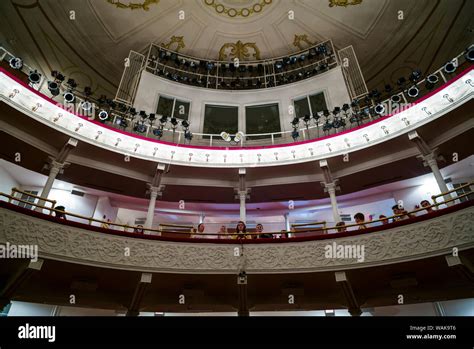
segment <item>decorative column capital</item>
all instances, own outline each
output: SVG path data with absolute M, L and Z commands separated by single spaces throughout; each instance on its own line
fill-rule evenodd
M 326 193 L 334 193 L 338 190 L 340 190 L 340 187 L 337 185 L 339 180 L 338 179 L 334 179 L 333 181 L 328 183 L 326 182 L 321 182 L 322 187 L 323 186 L 325 194 Z
M 165 185 L 155 186 L 149 183 L 147 183 L 148 191 L 147 189 L 147 194 L 151 195 L 150 196 L 150 198 L 154 198 L 161 197 L 165 188 Z
M 235 199 L 250 199 L 250 196 L 251 188 L 248 188 L 244 190 L 240 190 L 239 188 L 234 188 L 235 194 Z

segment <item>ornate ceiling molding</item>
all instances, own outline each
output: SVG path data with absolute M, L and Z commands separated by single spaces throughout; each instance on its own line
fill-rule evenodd
M 297 47 L 300 50 L 304 50 L 304 49 L 315 45 L 316 43 L 311 42 L 308 38 L 308 36 L 307 34 L 303 34 L 299 35 L 295 34 L 293 44 L 293 46 Z M 307 45 L 303 45 L 304 42 Z
M 236 58 L 240 61 L 249 60 L 261 60 L 260 50 L 255 43 L 242 43 L 240 40 L 235 43 L 225 43 L 221 48 L 219 52 L 219 60 L 222 61 L 230 60 Z M 226 51 L 230 49 L 230 51 L 227 55 Z M 253 50 L 253 54 L 250 53 L 249 50 Z
M 352 5 L 357 5 L 361 4 L 363 0 L 329 0 L 329 7 L 346 7 Z
M 168 42 L 169 43 L 161 43 L 161 46 L 167 49 L 172 50 L 176 52 L 178 52 L 182 49 L 186 47 L 185 43 L 184 42 L 184 36 L 175 36 L 173 35 Z M 176 48 L 173 49 L 171 46 L 174 44 L 176 44 Z
M 243 7 L 229 7 L 222 3 L 222 0 L 203 0 L 205 5 L 213 8 L 217 13 L 222 15 L 226 15 L 231 18 L 240 17 L 246 18 L 254 14 L 262 12 L 265 6 L 272 4 L 273 0 L 260 0 L 254 1 L 254 5 Z
M 146 0 L 141 3 L 137 3 L 131 2 L 127 3 L 123 3 L 119 0 L 105 0 L 110 4 L 115 5 L 117 8 L 122 9 L 129 9 L 131 10 L 142 9 L 145 11 L 149 11 L 149 6 L 154 4 L 158 4 L 160 0 Z
M 245 269 L 247 273 L 277 273 L 320 272 L 369 267 L 403 262 L 447 254 L 452 254 L 454 247 L 460 251 L 474 247 L 474 207 L 470 206 L 440 216 L 380 231 L 330 239 L 260 244 L 245 244 L 245 255 L 235 255 L 236 248 L 240 250 L 241 245 L 232 242 L 226 243 L 213 243 L 181 242 L 129 237 L 104 233 L 57 223 L 32 216 L 15 212 L 3 207 L 0 208 L 0 244 L 37 245 L 40 258 L 51 259 L 87 265 L 127 270 L 180 273 L 219 273 L 230 274 Z M 341 246 L 364 246 L 364 260 L 353 258 L 328 258 L 326 252 L 334 244 Z

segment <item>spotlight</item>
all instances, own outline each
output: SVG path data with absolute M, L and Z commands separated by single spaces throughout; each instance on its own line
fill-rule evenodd
M 304 123 L 307 125 L 308 125 L 311 119 L 311 116 L 307 114 L 306 114 L 303 119 Z
M 433 74 L 431 75 L 430 75 L 426 78 L 425 87 L 429 90 L 431 90 L 438 81 L 438 76 L 434 74 Z
M 306 57 L 303 53 L 299 58 L 300 61 L 303 62 L 304 62 L 304 61 Z
M 147 116 L 145 111 L 141 110 L 139 113 L 139 114 L 142 119 L 146 119 Z
M 9 64 L 11 68 L 18 70 L 22 69 L 23 65 L 23 61 L 22 59 L 18 57 L 15 57 L 10 59 Z
M 333 115 L 335 116 L 339 114 L 341 109 L 339 108 L 341 107 L 335 107 L 333 111 L 332 112 Z
M 65 79 L 64 74 L 63 76 L 60 72 L 56 71 L 51 71 L 51 76 L 53 76 L 54 77 L 56 81 L 63 82 Z
M 385 109 L 384 105 L 380 104 L 379 104 L 375 106 L 375 109 L 374 109 L 377 114 L 380 115 L 384 114 L 385 110 Z
M 415 85 L 411 87 L 410 87 L 407 92 L 408 96 L 412 98 L 416 98 L 419 94 L 419 90 Z
M 418 81 L 421 77 L 421 71 L 418 69 L 415 70 L 410 74 L 409 79 L 410 80 L 413 82 L 414 82 Z
M 326 108 L 324 111 L 323 109 L 323 114 L 326 118 L 327 117 L 331 114 L 330 113 Z
M 185 130 L 184 135 L 185 139 L 189 141 L 191 141 L 193 137 L 193 135 L 189 130 Z
M 406 79 L 403 77 L 399 78 L 397 81 L 397 85 L 401 87 L 403 87 L 406 83 Z
M 223 140 L 227 142 L 230 142 L 231 141 L 231 137 L 230 136 L 227 132 L 223 131 L 220 135 Z
M 29 73 L 28 79 L 31 84 L 36 84 L 40 82 L 41 78 L 41 74 L 36 71 L 38 70 L 34 70 Z
M 298 117 L 296 117 L 292 120 L 291 124 L 292 124 L 294 128 L 298 127 L 300 121 Z
M 92 103 L 86 100 L 81 103 L 81 107 L 83 110 L 87 112 L 91 110 L 93 106 Z
M 327 65 L 323 63 L 324 64 L 320 64 L 319 66 L 319 70 L 321 71 L 324 71 L 327 67 Z
M 290 58 L 290 62 L 291 64 L 295 64 L 297 62 L 297 58 L 298 57 L 294 56 Z
M 57 82 L 53 81 L 48 81 L 48 89 L 52 95 L 52 96 L 56 96 L 60 94 L 59 84 Z
M 69 78 L 66 84 L 72 89 L 74 89 L 76 86 L 77 88 L 77 84 L 74 79 Z
M 160 124 L 164 125 L 163 126 L 167 123 L 168 119 L 166 116 L 162 116 L 159 120 Z
M 398 103 L 402 100 L 401 99 L 400 95 L 393 95 L 391 98 L 392 103 Z
M 275 67 L 277 70 L 281 70 L 283 67 L 283 63 L 282 61 L 278 61 L 275 63 Z
M 174 127 L 175 129 L 178 124 L 178 122 L 176 118 L 174 117 L 172 117 L 170 121 L 172 125 L 173 129 Z
M 444 71 L 449 74 L 454 73 L 456 70 L 457 66 L 456 62 L 452 61 L 450 61 L 446 63 L 444 67 Z
M 88 86 L 84 88 L 84 95 L 87 96 L 88 96 L 92 95 L 92 91 L 91 87 Z
M 150 113 L 148 119 L 149 117 L 150 122 L 152 123 L 154 122 L 156 118 L 155 113 Z
M 465 53 L 464 56 L 466 60 L 472 63 L 473 61 L 474 63 L 474 45 L 471 45 L 471 46 L 467 48 Z
M 323 55 L 327 54 L 327 47 L 324 45 L 322 45 L 318 47 L 317 50 L 319 54 Z
M 294 129 L 291 134 L 292 137 L 295 142 L 299 137 L 299 133 L 297 129 Z
M 64 95 L 63 98 L 64 96 L 64 101 L 67 103 L 73 103 L 75 100 L 75 96 L 71 91 L 67 91 Z
M 137 115 L 136 109 L 134 108 L 130 108 L 129 112 L 132 117 L 135 117 L 133 116 Z
M 385 92 L 389 94 L 390 93 L 394 90 L 393 89 L 391 85 L 390 84 L 386 84 L 384 88 L 385 88 Z
M 187 120 L 183 120 L 181 123 L 182 127 L 187 130 L 188 129 L 190 125 L 188 121 Z
M 241 131 L 237 132 L 237 133 L 234 138 L 234 142 L 238 143 L 242 141 L 245 135 L 244 134 L 242 131 Z
M 98 116 L 101 121 L 105 121 L 107 120 L 109 116 L 107 111 L 105 110 L 101 110 L 98 114 Z
M 214 68 L 214 64 L 211 62 L 207 62 L 206 65 L 207 70 L 210 71 Z
M 312 58 L 316 56 L 316 50 L 313 48 L 312 47 L 309 51 L 309 57 Z

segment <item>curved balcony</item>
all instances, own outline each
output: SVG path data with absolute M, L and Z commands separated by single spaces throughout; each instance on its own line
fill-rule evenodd
M 422 215 L 378 226 L 371 226 L 379 221 L 366 223 L 368 228 L 327 234 L 338 227 L 293 230 L 294 237 L 275 239 L 215 239 L 194 238 L 188 232 L 166 229 L 159 231 L 163 236 L 144 235 L 140 233 L 132 233 L 91 226 L 92 218 L 81 217 L 89 224 L 70 221 L 23 208 L 0 200 L 0 242 L 18 245 L 38 245 L 39 257 L 44 258 L 90 265 L 122 269 L 159 272 L 190 273 L 234 273 L 244 270 L 248 273 L 283 273 L 316 272 L 342 269 L 361 268 L 426 258 L 470 249 L 474 247 L 474 201 L 470 200 Z M 337 257 L 338 245 L 358 249 L 350 256 L 344 255 Z M 460 196 L 444 203 L 455 202 Z M 309 232 L 311 236 L 297 236 Z M 66 215 L 80 217 L 71 213 Z M 335 254 L 329 256 L 328 251 Z

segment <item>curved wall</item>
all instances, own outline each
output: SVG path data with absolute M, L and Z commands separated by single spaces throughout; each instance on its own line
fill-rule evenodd
M 134 106 L 137 110 L 144 110 L 148 113 L 156 113 L 159 95 L 169 96 L 190 102 L 190 131 L 195 132 L 203 132 L 205 104 L 239 106 L 239 129 L 245 133 L 245 106 L 278 103 L 279 107 L 281 131 L 287 131 L 292 129 L 290 123 L 292 119 L 288 112 L 290 105 L 293 105 L 293 100 L 307 95 L 324 92 L 328 110 L 332 110 L 334 107 L 350 101 L 340 65 L 326 72 L 315 77 L 279 87 L 253 90 L 234 91 L 212 90 L 177 83 L 143 71 L 135 99 Z

